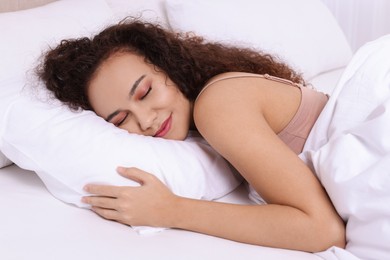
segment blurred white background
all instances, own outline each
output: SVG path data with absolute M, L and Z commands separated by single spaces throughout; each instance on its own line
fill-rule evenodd
M 386 34 L 390 34 L 390 0 L 322 0 L 329 8 L 339 22 L 340 25 L 344 32 L 354 52 L 362 45 L 367 42 Z

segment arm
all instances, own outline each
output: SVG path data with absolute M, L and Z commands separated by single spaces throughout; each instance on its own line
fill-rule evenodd
M 224 86 L 216 86 L 206 89 L 195 105 L 195 122 L 199 130 L 206 140 L 240 172 L 244 177 L 269 204 L 265 206 L 243 207 L 236 207 L 234 216 L 238 215 L 235 223 L 230 219 L 224 218 L 232 223 L 225 223 L 222 231 L 232 237 L 240 237 L 243 242 L 309 251 L 323 250 L 333 245 L 344 247 L 344 225 L 335 211 L 326 194 L 316 177 L 310 170 L 275 134 L 275 129 L 279 128 L 278 122 L 283 122 L 291 107 L 290 102 L 293 96 L 283 96 L 287 91 L 275 87 L 249 86 L 250 81 L 230 80 L 218 83 Z M 285 104 L 276 109 L 277 104 Z M 222 213 L 218 219 L 224 219 Z M 247 84 L 239 88 L 239 84 Z M 201 211 L 193 210 L 198 213 Z
M 329 230 L 329 223 L 320 224 L 324 230 L 317 234 L 313 230 L 311 239 L 306 237 L 308 232 L 291 228 L 291 224 L 297 226 L 297 222 L 310 231 L 311 227 L 307 226 L 311 218 L 298 210 L 277 205 L 240 205 L 190 199 L 177 196 L 173 194 L 153 175 L 134 168 L 120 168 L 119 173 L 124 176 L 140 183 L 141 187 L 123 187 L 99 185 L 86 185 L 86 191 L 99 196 L 84 197 L 83 202 L 92 204 L 92 210 L 104 218 L 125 224 L 139 226 L 143 225 L 168 227 L 185 229 L 229 239 L 241 242 L 265 246 L 285 248 L 313 252 L 324 250 L 333 245 L 344 247 L 343 235 L 337 226 Z M 332 232 L 336 237 L 332 237 Z

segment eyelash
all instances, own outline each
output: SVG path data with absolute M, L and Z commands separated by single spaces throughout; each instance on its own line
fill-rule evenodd
M 152 89 L 152 87 L 149 87 L 147 91 L 140 99 L 141 100 L 145 99 Z
M 126 114 L 126 115 L 119 123 L 115 124 L 117 127 L 121 125 L 126 119 L 128 116 L 128 114 Z
M 152 87 L 149 87 L 145 94 L 142 96 L 141 96 L 140 100 L 142 100 L 146 98 L 152 89 Z M 126 114 L 126 115 L 121 121 L 114 125 L 118 126 L 117 127 L 121 125 L 126 119 L 128 116 L 128 114 Z

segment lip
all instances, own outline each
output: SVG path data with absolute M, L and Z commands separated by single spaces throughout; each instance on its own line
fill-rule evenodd
M 171 127 L 172 119 L 172 115 L 170 115 L 162 124 L 159 130 L 155 133 L 154 137 L 162 137 L 166 135 L 169 131 Z

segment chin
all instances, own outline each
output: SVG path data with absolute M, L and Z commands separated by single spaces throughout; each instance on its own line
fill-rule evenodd
M 169 140 L 184 141 L 187 137 L 188 131 L 187 134 L 180 134 L 164 137 L 164 138 Z
M 183 141 L 187 138 L 186 137 L 182 138 L 184 137 L 163 137 L 164 139 L 171 140 L 179 141 Z

